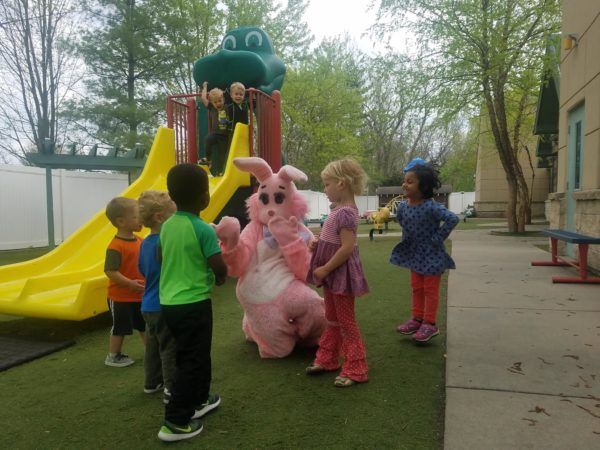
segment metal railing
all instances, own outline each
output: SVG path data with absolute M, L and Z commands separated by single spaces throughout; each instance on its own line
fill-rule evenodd
M 271 96 L 259 90 L 251 88 L 247 90 L 249 105 L 250 155 L 261 157 L 268 162 L 274 172 L 278 171 L 282 165 L 281 142 L 281 97 L 279 91 L 273 91 Z
M 167 126 L 175 130 L 175 141 L 176 163 L 198 163 L 197 124 L 197 109 L 196 105 L 198 94 L 181 94 L 177 95 L 168 96 L 167 101 Z
M 247 90 L 249 106 L 249 152 L 251 156 L 257 156 L 266 160 L 275 172 L 279 170 L 282 164 L 281 143 L 281 99 L 279 91 L 273 91 L 271 96 L 259 90 L 251 88 Z M 196 105 L 199 94 L 181 94 L 167 97 L 167 126 L 175 130 L 175 140 L 176 162 L 181 162 L 198 163 L 197 109 Z

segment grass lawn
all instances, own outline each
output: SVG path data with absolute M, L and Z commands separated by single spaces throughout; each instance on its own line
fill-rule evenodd
M 179 445 L 215 449 L 288 449 L 359 448 L 440 449 L 443 443 L 445 344 L 445 332 L 429 345 L 419 346 L 395 332 L 396 323 L 409 317 L 410 303 L 409 272 L 388 264 L 389 254 L 399 237 L 381 235 L 371 242 L 366 238 L 360 238 L 360 251 L 372 292 L 356 301 L 357 318 L 367 347 L 370 376 L 369 383 L 346 389 L 333 387 L 334 373 L 308 378 L 303 369 L 312 361 L 314 350 L 299 349 L 286 359 L 260 360 L 255 344 L 245 342 L 241 327 L 242 310 L 235 298 L 235 280 L 230 280 L 214 293 L 213 390 L 223 396 L 220 408 L 205 419 L 202 435 Z M 126 338 L 124 348 L 137 362 L 132 367 L 116 368 L 104 366 L 111 319 L 105 315 L 83 322 L 50 321 L 33 319 L 0 320 L 0 333 L 76 340 L 75 346 L 0 373 L 0 389 L 2 395 L 0 448 L 78 448 L 105 448 L 139 449 L 165 448 L 156 436 L 163 416 L 161 396 L 143 394 L 143 347 L 136 336 Z M 445 331 L 446 276 L 442 285 L 439 325 Z

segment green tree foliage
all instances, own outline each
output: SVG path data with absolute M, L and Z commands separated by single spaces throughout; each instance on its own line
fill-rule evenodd
M 274 43 L 275 52 L 280 56 L 288 67 L 292 68 L 298 66 L 310 53 L 310 46 L 313 41 L 313 37 L 311 33 L 307 32 L 310 28 L 304 19 L 304 15 L 309 3 L 307 0 L 288 0 L 285 7 L 279 6 L 275 8 L 274 13 L 265 25 L 265 29 Z
M 287 79 L 282 91 L 282 103 L 283 115 L 282 120 L 283 150 L 288 162 L 306 171 L 309 178 L 310 188 L 321 189 L 320 172 L 329 161 L 345 156 L 350 156 L 363 160 L 363 149 L 360 136 L 360 131 L 362 124 L 362 99 L 360 87 L 360 69 L 356 60 L 356 52 L 347 46 L 347 41 L 338 39 L 325 42 L 314 51 L 297 69 L 288 71 Z
M 389 30 L 408 24 L 421 39 L 420 59 L 429 65 L 430 83 L 436 86 L 441 107 L 451 113 L 468 110 L 479 112 L 479 107 L 483 105 L 500 159 L 507 178 L 509 193 L 507 216 L 510 231 L 524 231 L 525 224 L 530 218 L 529 192 L 517 154 L 522 146 L 522 122 L 528 111 L 528 103 L 535 97 L 542 69 L 545 45 L 549 35 L 559 29 L 559 0 L 508 0 L 504 1 L 478 0 L 380 0 L 379 5 L 379 19 L 378 32 L 384 34 Z
M 451 140 L 451 150 L 446 156 L 444 163 L 440 165 L 440 177 L 443 183 L 452 185 L 453 192 L 470 192 L 475 190 L 475 177 L 477 161 L 477 152 L 480 136 L 479 125 L 479 120 L 474 119 L 469 122 L 469 128 L 467 132 L 460 130 L 456 130 Z
M 85 82 L 87 93 L 73 104 L 72 115 L 93 135 L 100 141 L 111 144 L 119 144 L 131 148 L 137 143 L 148 144 L 158 124 L 157 114 L 164 109 L 164 96 L 156 90 L 156 81 L 166 76 L 172 63 L 166 52 L 160 37 L 161 24 L 157 23 L 158 12 L 163 6 L 154 0 L 96 0 L 86 3 L 86 12 L 94 19 L 87 22 L 75 49 L 85 62 L 88 72 Z
M 164 47 L 164 53 L 170 55 L 167 59 L 173 61 L 167 76 L 163 76 L 158 81 L 165 86 L 166 91 L 170 93 L 190 93 L 196 90 L 193 74 L 193 66 L 196 60 L 213 52 L 218 48 L 223 35 L 223 24 L 226 19 L 225 12 L 219 0 L 166 0 L 162 2 L 164 6 L 158 12 L 158 21 L 161 25 L 160 31 Z
M 427 86 L 423 81 L 424 77 L 417 65 L 411 65 L 405 56 L 393 54 L 364 59 L 363 83 L 365 94 L 362 137 L 374 181 L 379 180 L 383 183 L 395 177 L 409 160 L 418 156 L 427 158 L 435 152 L 426 138 L 432 136 L 433 126 L 433 110 L 427 96 Z

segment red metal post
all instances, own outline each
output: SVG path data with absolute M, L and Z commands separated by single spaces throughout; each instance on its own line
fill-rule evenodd
M 587 278 L 587 260 L 589 244 L 578 244 L 579 259 L 579 263 L 578 265 L 580 276 L 583 280 Z
M 168 128 L 173 128 L 173 99 L 169 96 L 167 99 L 166 111 L 167 113 L 167 124 Z
M 273 171 L 277 171 L 281 168 L 282 162 L 282 155 L 281 151 L 282 147 L 281 126 L 281 96 L 279 91 L 276 90 L 271 94 L 274 101 L 273 110 L 273 115 L 271 119 L 272 126 L 270 132 L 272 144 L 272 160 L 271 164 L 273 168 Z
M 197 119 L 196 102 L 195 98 L 191 98 L 186 101 L 187 113 L 187 124 L 186 122 L 187 130 L 187 162 L 195 164 L 198 162 L 197 135 Z
M 250 89 L 249 96 L 249 156 L 254 156 L 254 126 L 255 104 L 255 91 Z

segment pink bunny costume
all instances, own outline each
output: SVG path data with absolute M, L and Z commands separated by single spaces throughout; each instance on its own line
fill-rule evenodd
M 280 358 L 289 355 L 296 344 L 316 345 L 326 325 L 323 299 L 305 283 L 311 255 L 307 246 L 315 236 L 299 221 L 308 210 L 307 202 L 296 190 L 293 180 L 307 181 L 307 176 L 303 172 L 289 165 L 283 166 L 275 175 L 264 159 L 254 157 L 234 158 L 234 163 L 240 170 L 252 173 L 259 182 L 258 190 L 247 201 L 250 222 L 240 234 L 240 225 L 237 219 L 230 217 L 223 217 L 215 230 L 221 242 L 222 254 L 230 275 L 239 277 L 236 290 L 237 297 L 245 312 L 242 327 L 247 339 L 256 342 L 261 358 Z

